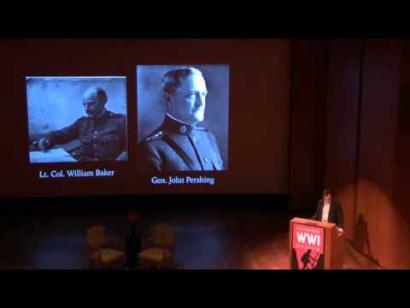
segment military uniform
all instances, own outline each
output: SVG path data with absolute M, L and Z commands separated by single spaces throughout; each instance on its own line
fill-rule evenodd
M 60 145 L 72 141 L 71 147 L 68 151 L 79 161 L 105 161 L 114 160 L 126 150 L 126 115 L 105 111 L 100 117 L 96 118 L 83 116 L 71 125 L 60 130 L 49 133 L 46 138 L 49 147 L 59 144 Z
M 141 158 L 140 165 L 142 169 L 153 171 L 201 171 L 224 170 L 223 161 L 217 143 L 215 136 L 205 128 L 188 125 L 166 116 L 163 124 L 140 143 Z

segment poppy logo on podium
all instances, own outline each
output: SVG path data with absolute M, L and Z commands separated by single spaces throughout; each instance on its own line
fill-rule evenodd
M 324 269 L 324 253 L 323 255 L 324 247 L 324 230 L 322 227 L 308 226 L 302 224 L 294 223 L 292 233 L 292 269 L 302 269 L 306 270 L 315 269 Z

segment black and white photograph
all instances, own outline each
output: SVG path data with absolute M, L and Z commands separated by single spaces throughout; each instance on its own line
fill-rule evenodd
M 152 172 L 171 171 L 223 171 L 228 169 L 229 99 L 229 65 L 206 65 L 138 65 L 136 69 L 137 77 L 137 108 L 138 130 L 138 163 L 141 170 Z
M 101 161 L 128 161 L 127 140 L 127 103 L 126 76 L 62 77 L 27 76 L 26 81 L 26 90 L 29 136 L 29 163 L 67 163 Z

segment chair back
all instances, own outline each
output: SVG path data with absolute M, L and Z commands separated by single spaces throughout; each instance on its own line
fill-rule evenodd
M 106 231 L 104 226 L 100 225 L 87 229 L 86 236 L 86 243 L 89 250 L 94 251 L 100 249 L 106 245 Z
M 155 246 L 165 247 L 171 250 L 172 250 L 173 247 L 175 242 L 175 233 L 174 229 L 170 226 L 163 224 L 156 224 L 153 228 L 152 239 Z

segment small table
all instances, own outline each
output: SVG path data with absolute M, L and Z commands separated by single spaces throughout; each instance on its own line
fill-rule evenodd
M 126 256 L 125 263 L 125 267 L 128 268 L 137 268 L 138 266 L 138 254 L 141 250 L 141 238 L 139 234 L 133 235 L 130 234 L 126 236 L 126 251 L 125 258 Z

